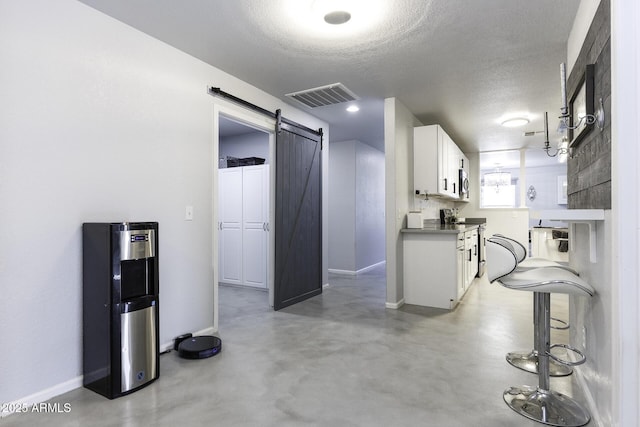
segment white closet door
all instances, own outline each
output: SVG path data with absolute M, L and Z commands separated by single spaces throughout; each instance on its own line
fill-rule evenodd
M 268 166 L 264 165 L 243 167 L 243 188 L 242 195 L 243 217 L 243 276 L 245 285 L 263 288 L 267 287 L 268 207 Z
M 242 168 L 219 169 L 219 213 L 220 217 L 219 248 L 219 281 L 232 284 L 242 284 L 242 266 L 243 246 L 242 229 L 243 207 Z

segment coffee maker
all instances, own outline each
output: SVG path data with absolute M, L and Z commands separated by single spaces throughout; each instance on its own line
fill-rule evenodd
M 440 223 L 443 224 L 449 224 L 453 222 L 452 220 L 453 216 L 453 209 L 440 209 Z

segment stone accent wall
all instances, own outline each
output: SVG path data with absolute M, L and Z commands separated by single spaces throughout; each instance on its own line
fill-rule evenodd
M 603 98 L 606 117 L 604 130 L 600 131 L 595 125 L 580 143 L 571 150 L 568 162 L 568 209 L 611 209 L 611 58 L 610 37 L 611 33 L 610 14 L 610 0 L 602 0 L 591 25 L 577 60 L 567 80 L 567 91 L 569 100 L 577 89 L 587 64 L 595 64 L 594 89 L 594 110 L 599 108 L 599 99 Z

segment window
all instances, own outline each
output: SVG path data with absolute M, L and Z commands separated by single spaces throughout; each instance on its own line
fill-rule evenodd
M 516 201 L 516 186 L 511 184 L 498 186 L 494 185 L 488 185 L 484 182 L 481 188 L 481 208 L 512 208 L 516 206 L 515 199 Z
M 481 183 L 480 208 L 513 208 L 518 206 L 518 187 L 517 187 L 520 164 L 520 153 L 517 151 L 506 151 L 498 152 L 480 153 L 480 175 Z

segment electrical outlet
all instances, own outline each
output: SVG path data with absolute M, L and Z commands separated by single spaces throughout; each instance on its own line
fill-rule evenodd
M 192 221 L 193 219 L 193 206 L 186 206 L 185 211 L 185 220 L 188 221 Z

